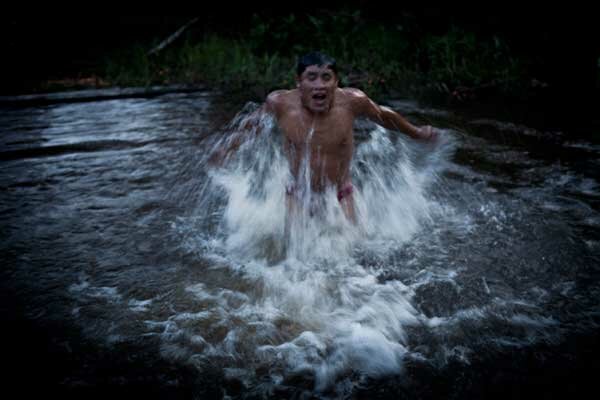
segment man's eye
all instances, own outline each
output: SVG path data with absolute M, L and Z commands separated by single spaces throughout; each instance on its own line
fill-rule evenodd
M 326 74 L 322 76 L 322 78 L 324 81 L 328 81 L 330 80 L 332 76 L 328 74 Z

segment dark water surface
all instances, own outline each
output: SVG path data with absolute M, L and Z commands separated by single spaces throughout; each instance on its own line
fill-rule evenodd
M 444 129 L 444 141 L 430 148 L 395 136 L 363 121 L 358 121 L 354 174 L 362 232 L 343 226 L 334 203 L 316 226 L 313 218 L 299 229 L 286 255 L 282 254 L 283 194 L 286 166 L 272 122 L 265 121 L 267 133 L 248 145 L 226 170 L 215 173 L 203 163 L 223 121 L 222 105 L 214 92 L 164 93 L 151 98 L 118 98 L 42 104 L 4 104 L 0 110 L 0 249 L 4 358 L 9 386 L 23 394 L 42 393 L 71 397 L 166 398 L 463 398 L 564 397 L 594 387 L 600 295 L 600 145 L 518 125 L 486 119 L 465 119 L 445 111 L 422 109 L 404 101 L 391 104 L 414 121 L 430 121 Z

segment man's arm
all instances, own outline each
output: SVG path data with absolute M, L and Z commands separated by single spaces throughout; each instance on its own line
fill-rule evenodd
M 264 103 L 258 108 L 242 120 L 239 124 L 239 129 L 227 138 L 227 140 L 218 147 L 214 149 L 209 159 L 209 163 L 219 165 L 221 165 L 230 154 L 234 152 L 252 135 L 257 135 L 260 133 L 259 128 L 260 123 L 266 114 L 276 115 L 278 92 L 274 92 L 269 95 Z
M 387 129 L 391 130 L 400 131 L 414 139 L 427 141 L 434 140 L 438 136 L 432 126 L 427 125 L 418 127 L 413 125 L 398 113 L 387 107 L 378 105 L 373 101 L 363 92 L 357 89 L 349 89 L 349 92 L 352 97 L 355 110 L 357 115 L 366 117 Z

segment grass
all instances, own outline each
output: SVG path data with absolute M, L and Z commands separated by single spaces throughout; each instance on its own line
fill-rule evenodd
M 472 91 L 490 87 L 500 91 L 511 91 L 524 82 L 525 70 L 522 62 L 512 54 L 508 45 L 499 37 L 481 38 L 463 29 L 451 26 L 447 31 L 439 34 L 424 34 L 408 22 L 388 26 L 365 19 L 357 12 L 342 12 L 318 16 L 291 14 L 284 18 L 265 20 L 255 15 L 248 29 L 237 34 L 211 33 L 189 34 L 176 45 L 166 48 L 157 55 L 147 56 L 150 45 L 135 45 L 120 54 L 115 54 L 107 59 L 101 75 L 104 80 L 119 86 L 137 86 L 178 83 L 205 83 L 261 99 L 272 89 L 290 87 L 294 80 L 294 68 L 297 55 L 314 50 L 320 50 L 330 54 L 338 60 L 342 84 L 361 88 L 378 101 L 392 94 L 421 97 L 449 97 L 464 89 Z

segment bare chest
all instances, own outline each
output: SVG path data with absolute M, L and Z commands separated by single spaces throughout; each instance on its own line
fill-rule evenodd
M 341 152 L 353 146 L 353 119 L 350 115 L 346 115 L 342 112 L 336 112 L 324 118 L 317 118 L 309 119 L 302 116 L 301 113 L 292 113 L 279 120 L 279 125 L 285 137 L 287 146 L 295 150 L 308 149 L 325 153 L 335 154 Z

